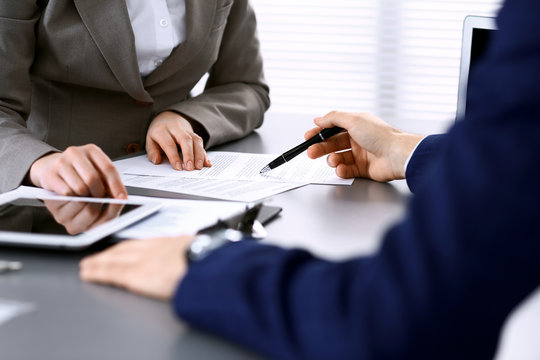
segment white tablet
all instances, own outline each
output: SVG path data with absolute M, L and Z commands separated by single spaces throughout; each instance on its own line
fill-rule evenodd
M 140 204 L 110 199 L 104 199 L 65 197 L 40 198 L 31 196 L 21 196 L 14 193 L 13 196 L 0 196 L 0 245 L 7 245 L 71 249 L 75 250 L 84 248 L 146 217 L 160 209 L 160 204 Z

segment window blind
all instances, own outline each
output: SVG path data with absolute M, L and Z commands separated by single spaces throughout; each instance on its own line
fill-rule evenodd
M 421 121 L 437 122 L 442 126 L 454 121 L 455 115 L 463 18 L 467 15 L 495 16 L 502 0 L 445 1 L 441 0 L 315 0 L 252 0 L 257 16 L 266 77 L 271 87 L 272 106 L 270 112 L 312 117 L 324 114 L 331 110 L 364 111 L 375 113 L 390 123 L 399 124 Z

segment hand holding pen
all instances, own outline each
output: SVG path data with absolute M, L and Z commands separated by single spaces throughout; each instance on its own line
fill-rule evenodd
M 284 153 L 272 161 L 259 172 L 263 174 L 291 160 L 300 154 L 305 151 L 311 146 L 326 140 L 331 137 L 343 131 L 344 129 L 340 127 L 333 127 L 329 128 L 325 128 L 318 132 L 318 133 L 299 145 Z
M 371 114 L 365 113 L 351 113 L 335 111 L 314 120 L 317 127 L 306 132 L 306 138 L 314 135 L 322 128 L 330 128 L 334 126 L 338 126 L 346 130 L 326 141 L 311 146 L 308 152 L 308 156 L 314 159 L 328 154 L 327 161 L 329 166 L 336 169 L 336 176 L 343 178 L 352 178 L 361 177 L 383 182 L 404 178 L 406 160 L 423 136 L 403 132 Z

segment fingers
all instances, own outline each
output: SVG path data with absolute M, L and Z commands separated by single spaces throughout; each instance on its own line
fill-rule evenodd
M 185 170 L 190 171 L 195 170 L 200 170 L 205 166 L 212 166 L 207 156 L 204 146 L 203 139 L 198 135 L 193 132 L 190 132 L 180 128 L 171 129 L 176 142 L 180 145 L 184 167 Z
M 81 164 L 77 165 L 72 162 L 73 161 L 65 156 L 59 159 L 60 165 L 58 168 L 59 172 L 59 175 L 68 186 L 70 190 L 70 194 L 81 196 L 90 196 L 91 191 L 88 186 L 83 179 L 80 174 L 74 167 L 75 166 L 79 167 L 84 175 L 86 175 L 86 164 Z M 100 190 L 104 193 L 103 185 Z M 91 164 L 87 166 L 91 168 Z M 94 189 L 98 187 L 94 185 Z
M 350 138 L 348 133 L 343 133 L 334 136 L 320 143 L 310 146 L 307 153 L 310 158 L 314 159 L 333 152 L 345 150 L 351 148 Z
M 180 131 L 177 129 L 173 129 L 173 135 L 176 141 L 180 146 L 182 153 L 183 161 L 185 170 L 191 171 L 195 169 L 194 155 L 195 153 L 194 146 L 195 146 L 192 135 L 184 131 Z M 200 168 L 202 168 L 202 163 L 204 159 L 199 156 L 199 161 L 201 161 Z
M 204 147 L 204 141 L 199 135 L 195 134 L 192 138 L 193 142 L 193 158 L 195 169 L 200 170 L 208 163 L 208 159 Z M 182 150 L 183 152 L 183 147 Z
M 344 151 L 346 152 L 336 153 L 330 154 L 327 159 L 327 162 L 329 166 L 336 169 L 336 175 L 341 178 L 347 179 L 348 178 L 365 177 L 366 173 L 362 173 L 362 169 L 365 169 L 365 165 L 366 163 L 365 159 L 358 159 L 358 155 L 356 158 L 352 151 Z
M 109 195 L 121 199 L 127 198 L 127 192 L 116 169 L 110 160 L 99 147 L 91 144 L 83 146 L 75 146 L 67 148 L 63 153 L 56 153 L 47 155 L 37 160 L 30 169 L 30 176 L 32 183 L 62 195 L 68 195 L 102 197 Z
M 105 180 L 104 184 L 107 190 L 106 192 L 113 197 L 119 199 L 127 199 L 127 191 L 121 179 L 120 175 L 110 159 L 100 150 L 99 152 L 96 152 L 91 155 L 94 164 L 99 170 L 101 174 L 101 179 Z M 97 178 L 96 182 L 100 180 Z
M 163 299 L 170 299 L 186 271 L 187 261 L 180 255 L 184 252 L 192 241 L 192 237 L 166 237 L 143 240 L 127 240 L 100 253 L 83 259 L 80 264 L 80 276 L 82 280 L 87 281 L 113 285 L 122 287 L 137 293 Z
M 199 170 L 206 166 L 212 166 L 205 151 L 203 139 L 193 131 L 193 128 L 187 120 L 178 114 L 166 111 L 158 115 L 152 122 L 149 128 L 147 136 L 147 150 L 150 159 L 155 163 L 154 159 L 158 157 L 162 150 L 166 155 L 174 169 L 179 170 L 184 169 L 190 171 L 195 170 Z M 177 150 L 179 145 L 181 153 Z
M 43 188 L 64 196 L 68 196 L 75 195 L 73 191 L 69 186 L 58 173 L 54 172 L 55 173 L 46 174 L 46 178 L 42 180 L 42 186 Z
M 168 131 L 160 131 L 154 133 L 151 138 L 159 147 L 164 152 L 168 159 L 172 167 L 177 170 L 183 170 L 182 161 L 175 139 L 173 137 Z
M 304 135 L 304 139 L 307 140 L 318 134 L 318 133 L 323 129 L 319 127 L 315 127 L 307 131 L 306 132 Z
M 211 167 L 212 165 L 212 164 L 207 154 L 206 153 L 205 151 L 205 155 L 204 166 L 207 167 Z
M 112 247 L 105 251 L 88 257 L 82 260 L 80 264 L 80 276 L 83 281 L 96 282 L 124 287 L 126 283 L 125 274 L 131 268 L 131 264 L 137 261 L 130 250 L 133 247 L 137 248 L 139 244 L 140 240 L 128 240 Z
M 108 194 L 114 198 L 127 199 L 127 191 L 124 186 L 117 170 L 109 158 L 100 148 L 93 144 L 89 144 L 79 148 L 84 152 L 79 154 L 79 161 L 75 162 L 75 167 L 90 191 L 90 194 L 95 197 L 103 197 Z
M 339 165 L 342 164 L 347 165 L 351 165 L 356 163 L 356 160 L 352 152 L 353 151 L 344 151 L 346 152 L 334 153 L 330 154 L 327 159 L 327 162 L 329 166 L 335 168 Z
M 360 177 L 366 177 L 365 175 L 361 175 L 359 174 L 357 166 L 353 165 L 349 165 L 341 164 L 336 168 L 336 175 L 341 178 L 346 179 L 348 179 Z
M 65 151 L 61 161 L 63 164 L 63 170 L 60 174 L 73 190 L 76 195 L 85 196 L 104 197 L 107 192 L 107 187 L 102 178 L 100 172 L 91 159 L 92 152 L 101 150 L 80 147 L 70 147 Z
M 333 111 L 322 117 L 315 118 L 314 122 L 318 126 L 322 128 L 330 128 L 336 126 L 342 127 L 347 130 L 351 129 L 355 124 L 355 120 L 357 117 L 361 117 L 361 114 L 357 114 L 354 117 L 352 113 Z
M 147 155 L 150 161 L 154 164 L 159 164 L 162 162 L 161 149 L 158 143 L 157 143 L 153 140 L 152 140 L 150 136 L 146 136 L 146 149 Z
M 105 197 L 108 192 L 113 196 L 120 192 L 125 192 L 118 174 L 109 159 L 103 154 L 104 159 L 98 156 L 103 153 L 96 145 L 88 145 L 80 147 L 71 147 L 67 148 L 59 160 L 60 166 L 59 174 L 71 189 L 73 194 L 79 196 Z M 107 184 L 110 180 L 114 184 Z

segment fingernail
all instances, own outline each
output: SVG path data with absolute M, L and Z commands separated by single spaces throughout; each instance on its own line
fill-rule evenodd
M 121 192 L 117 194 L 117 198 L 120 199 L 127 199 L 127 194 L 125 192 Z
M 190 171 L 194 169 L 193 163 L 192 161 L 188 161 L 187 164 L 186 169 Z
M 182 166 L 180 162 L 176 162 L 175 165 L 175 169 L 178 170 L 182 170 Z
M 328 165 L 331 167 L 335 167 L 335 164 L 332 158 L 330 157 L 328 157 L 327 160 Z
M 202 160 L 198 160 L 197 163 L 197 169 L 199 169 L 199 170 L 203 168 L 203 162 Z

